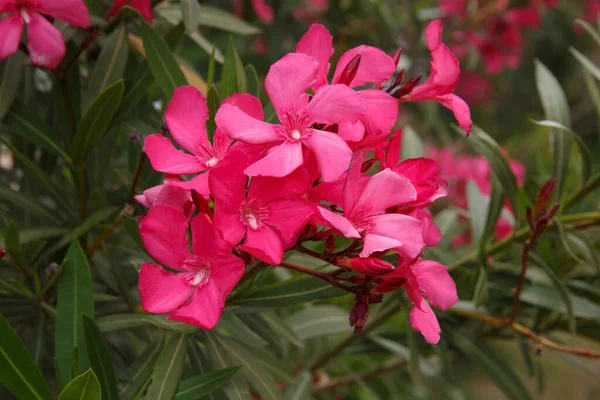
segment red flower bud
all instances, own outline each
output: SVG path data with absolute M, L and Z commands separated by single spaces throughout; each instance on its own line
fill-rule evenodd
M 398 64 L 401 58 L 402 53 L 402 49 L 400 48 L 399 48 L 392 54 L 392 58 L 393 60 L 395 65 L 399 65 Z
M 354 333 L 360 333 L 363 329 L 366 324 L 368 318 L 369 312 L 368 306 L 369 302 L 368 297 L 364 296 L 356 296 L 355 300 L 355 304 L 350 314 L 349 319 L 350 325 L 354 327 Z
M 361 167 L 361 172 L 366 173 L 364 172 L 368 171 L 377 160 L 374 158 L 372 159 L 370 159 L 364 162 L 363 163 Z
M 361 55 L 357 54 L 346 66 L 342 72 L 338 79 L 338 84 L 343 84 L 349 86 L 352 81 L 356 75 L 361 59 Z
M 6 254 L 6 250 L 2 249 L 0 249 L 0 259 L 2 259 Z
M 330 253 L 334 250 L 335 246 L 335 237 L 332 235 L 331 235 L 326 239 L 325 246 L 325 253 Z
M 542 215 L 545 211 L 547 207 L 553 192 L 555 185 L 555 179 L 551 177 L 541 188 L 536 196 L 535 205 L 535 214 L 534 214 L 536 218 Z
M 395 268 L 392 264 L 380 259 L 370 257 L 368 258 L 355 258 L 351 259 L 349 267 L 353 270 L 357 272 L 372 276 L 377 276 L 386 274 L 392 272 Z
M 196 208 L 199 213 L 204 213 L 211 217 L 212 219 L 212 212 L 209 206 L 208 201 L 203 196 L 199 194 L 196 190 L 192 189 L 191 192 L 191 196 L 193 201 Z

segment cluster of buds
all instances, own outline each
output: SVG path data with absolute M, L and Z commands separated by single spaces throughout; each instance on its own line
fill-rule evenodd
M 441 235 L 427 207 L 446 193 L 446 184 L 435 161 L 425 158 L 400 160 L 401 130 L 392 131 L 398 115 L 398 100 L 386 90 L 396 80 L 396 61 L 377 47 L 359 46 L 341 55 L 332 79 L 328 82 L 329 60 L 333 54 L 333 38 L 323 25 L 313 25 L 297 45 L 296 52 L 287 54 L 271 66 L 264 84 L 280 124 L 265 122 L 261 101 L 250 94 L 236 93 L 222 101 L 215 116 L 216 129 L 211 142 L 205 125 L 210 116 L 205 97 L 194 88 L 185 86 L 177 89 L 165 112 L 165 125 L 173 140 L 188 152 L 181 151 L 162 133 L 147 136 L 143 147 L 154 169 L 166 174 L 164 183 L 137 196 L 137 201 L 150 209 L 139 221 L 141 237 L 149 254 L 161 264 L 144 263 L 138 276 L 143 309 L 153 313 L 169 313 L 168 318 L 211 330 L 219 320 L 227 295 L 234 289 L 248 267 L 258 261 L 274 266 L 283 265 L 284 251 L 295 249 L 340 267 L 337 271 L 326 273 L 297 268 L 353 293 L 357 301 L 349 320 L 358 332 L 366 323 L 369 304 L 381 301 L 384 293 L 403 288 L 414 305 L 410 315 L 411 324 L 431 343 L 439 341 L 440 327 L 425 297 L 435 306 L 445 309 L 457 301 L 456 288 L 444 265 L 420 259 L 425 246 L 437 246 Z M 433 60 L 431 77 L 402 97 L 401 101 L 433 99 L 454 110 L 467 131 L 471 126 L 467 105 L 451 93 L 458 69 L 457 61 L 440 42 L 441 22 L 433 21 L 425 32 Z M 336 238 L 351 238 L 349 245 L 336 252 Z M 324 252 L 315 252 L 313 243 L 325 241 Z M 187 181 L 181 175 L 195 175 Z M 394 265 L 384 260 L 397 260 Z

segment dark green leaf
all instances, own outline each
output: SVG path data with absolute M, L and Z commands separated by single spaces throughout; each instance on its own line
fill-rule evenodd
M 83 165 L 92 151 L 104 136 L 121 101 L 124 90 L 124 82 L 120 80 L 104 89 L 92 104 L 84 116 L 80 126 L 73 140 L 72 152 L 73 164 L 78 167 Z
M 536 71 L 536 84 L 539 95 L 545 114 L 547 120 L 555 121 L 567 128 L 571 129 L 571 118 L 568 103 L 565 95 L 558 81 L 547 67 L 542 64 L 538 59 L 535 63 Z M 556 185 L 553 194 L 553 198 L 556 202 L 560 201 L 565 180 L 568 172 L 571 144 L 570 138 L 563 134 L 557 129 L 553 129 L 553 138 L 554 170 L 553 175 L 556 180 Z
M 466 194 L 469 211 L 469 218 L 471 226 L 471 230 L 474 244 L 479 244 L 482 239 L 484 231 L 490 202 L 490 198 L 485 197 L 473 179 L 468 179 L 466 187 Z
M 83 314 L 83 322 L 85 341 L 91 367 L 97 374 L 102 390 L 102 399 L 107 400 L 119 400 L 117 385 L 116 381 L 109 349 L 105 342 L 103 337 L 94 320 Z
M 122 214 L 121 219 L 123 226 L 126 232 L 133 240 L 138 246 L 141 250 L 146 251 L 141 238 L 138 223 L 136 219 L 127 215 Z
M 530 286 L 524 288 L 521 294 L 521 301 L 535 306 L 555 311 L 561 312 L 566 314 L 568 311 L 564 301 L 556 290 L 550 287 L 536 286 Z M 573 304 L 573 311 L 576 317 L 585 318 L 596 320 L 600 320 L 600 306 L 593 302 L 585 298 L 573 295 L 570 296 Z
M 105 44 L 95 65 L 91 73 L 88 81 L 87 90 L 84 102 L 84 108 L 88 108 L 104 89 L 123 78 L 127 64 L 129 47 L 128 42 L 128 37 L 126 25 L 122 24 L 107 37 Z
M 261 89 L 262 85 L 256 69 L 252 64 L 248 64 L 245 68 L 247 85 L 247 91 L 259 99 L 261 98 Z
M 166 316 L 162 315 L 144 315 L 143 320 L 148 323 L 170 331 L 177 332 L 185 334 L 192 334 L 198 331 L 196 327 L 176 321 L 170 321 L 166 320 Z
M 181 382 L 175 396 L 175 400 L 194 400 L 204 395 L 209 393 L 228 382 L 238 371 L 239 367 L 230 368 L 206 373 L 199 376 L 187 379 Z
M 40 400 L 53 398 L 52 394 L 42 375 L 36 366 L 27 350 L 16 334 L 0 313 L 0 382 L 20 400 L 27 400 L 31 399 Z
M 79 365 L 81 369 L 88 369 L 88 360 L 83 333 L 82 314 L 94 317 L 93 290 L 90 269 L 85 255 L 78 242 L 74 241 L 70 246 L 65 258 L 62 273 L 58 285 L 57 311 L 56 320 L 55 351 L 57 364 L 64 383 L 68 382 L 71 372 L 71 368 L 74 362 L 73 352 L 76 345 L 79 350 Z
M 236 92 L 242 93 L 246 92 L 246 76 L 244 67 L 238 54 L 235 48 L 235 43 L 232 37 L 230 37 L 227 49 L 226 48 L 225 59 L 222 69 L 220 87 L 220 96 L 224 99 Z
M 531 355 L 531 349 L 526 340 L 521 334 L 515 333 L 514 336 L 516 340 L 519 345 L 519 348 L 523 357 L 528 374 L 529 377 L 533 377 L 534 373 L 534 369 L 533 362 Z
M 592 61 L 587 57 L 574 48 L 570 46 L 569 50 L 574 57 L 575 57 L 585 70 L 591 74 L 595 78 L 600 81 L 600 68 Z
M 476 284 L 473 295 L 473 302 L 476 308 L 480 307 L 484 304 L 487 299 L 488 293 L 488 274 L 486 269 L 484 265 L 480 263 L 478 270 L 478 276 Z
M 180 2 L 181 12 L 186 30 L 186 34 L 195 31 L 200 21 L 202 12 L 199 5 L 197 0 L 181 0 Z
M 206 81 L 209 88 L 214 84 L 215 74 L 216 65 L 215 60 L 215 49 L 213 48 L 212 52 L 211 50 L 208 66 L 207 76 L 207 80 Z
M 147 326 L 147 322 L 145 320 L 145 314 L 136 313 L 134 314 L 113 314 L 104 316 L 98 318 L 96 322 L 101 332 L 111 332 L 113 331 L 129 329 Z
M 486 215 L 485 224 L 480 242 L 480 247 L 482 250 L 485 246 L 485 243 L 492 237 L 497 223 L 502 213 L 505 198 L 502 186 L 496 177 L 492 175 L 491 180 L 491 190 L 489 203 Z M 487 255 L 483 254 L 484 258 Z
M 164 39 L 147 23 L 143 20 L 142 25 L 142 36 L 148 64 L 153 75 L 158 85 L 163 91 L 167 99 L 171 98 L 175 89 L 180 86 L 187 84 L 187 81 L 174 56 Z
M 237 364 L 233 363 L 224 348 L 222 347 L 217 339 L 218 334 L 211 332 L 207 332 L 202 336 L 206 339 L 202 342 L 206 348 L 212 366 L 220 369 L 224 369 L 230 367 L 237 366 Z M 246 380 L 241 374 L 237 374 L 232 380 L 223 387 L 228 399 L 242 400 L 246 399 L 251 395 Z
M 144 388 L 149 383 L 155 363 L 164 346 L 164 341 L 161 337 L 156 343 L 152 344 L 137 357 L 129 369 L 130 381 L 125 384 L 120 388 L 119 395 L 121 399 L 128 399 L 132 398 Z
M 21 250 L 19 230 L 17 226 L 12 222 L 6 224 L 4 231 L 4 240 L 6 248 L 5 249 L 7 252 L 17 259 L 21 259 Z
M 77 377 L 67 384 L 63 391 L 59 394 L 58 400 L 72 400 L 76 399 L 83 400 L 100 400 L 102 397 L 101 386 L 96 376 L 91 368 Z
M 578 19 L 574 21 L 576 23 L 585 29 L 596 42 L 599 46 L 600 44 L 600 36 L 597 31 L 592 25 L 585 21 L 580 19 Z
M 152 381 L 148 389 L 148 398 L 159 400 L 167 399 L 171 400 L 175 394 L 179 383 L 187 355 L 186 350 L 187 342 L 185 334 L 179 333 L 172 336 L 160 354 L 154 366 Z
M 348 311 L 339 307 L 327 305 L 315 306 L 307 307 L 300 311 L 287 317 L 285 321 L 297 335 L 299 339 L 304 340 L 322 336 L 344 333 L 348 332 Z
M 4 60 L 3 60 L 0 71 L 0 121 L 2 120 L 10 108 L 17 94 L 21 79 L 22 73 L 22 67 L 26 61 L 25 55 L 19 52 Z
M 216 125 L 214 121 L 215 116 L 218 109 L 221 103 L 221 99 L 217 90 L 215 86 L 211 85 L 208 90 L 207 95 L 207 103 L 209 111 L 209 121 L 207 121 L 207 128 L 209 140 L 212 142 L 213 140 L 214 133 L 216 129 Z
M 257 34 L 261 31 L 254 26 L 238 18 L 232 14 L 220 8 L 207 5 L 200 5 L 200 25 L 219 29 L 242 35 L 252 35 Z
M 0 199 L 7 201 L 38 217 L 41 217 L 58 225 L 62 224 L 61 220 L 56 217 L 51 211 L 37 202 L 31 199 L 31 197 L 23 193 L 14 191 L 7 187 L 0 187 Z
M 302 371 L 297 375 L 295 384 L 285 389 L 285 400 L 301 400 L 310 399 L 312 392 L 312 383 L 313 385 L 312 374 L 308 371 Z

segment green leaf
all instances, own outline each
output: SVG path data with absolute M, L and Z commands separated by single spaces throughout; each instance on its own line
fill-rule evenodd
M 299 277 L 250 291 L 237 298 L 232 299 L 230 309 L 235 310 L 235 306 L 252 307 L 261 308 L 284 307 L 296 304 L 342 296 L 348 293 L 332 286 L 329 283 L 316 278 L 299 276 Z
M 166 315 L 144 315 L 143 320 L 146 322 L 156 326 L 170 331 L 177 332 L 185 334 L 192 334 L 198 331 L 198 328 L 181 322 L 175 321 L 170 321 L 166 320 Z
M 153 368 L 164 346 L 164 341 L 161 337 L 156 343 L 150 344 L 133 362 L 129 369 L 130 381 L 125 384 L 120 388 L 119 395 L 120 399 L 128 399 L 132 398 L 148 385 L 152 374 Z
M 588 72 L 595 78 L 600 81 L 600 68 L 591 60 L 576 49 L 570 46 L 569 50 L 573 56 L 574 56 L 584 69 Z
M 285 321 L 291 328 L 300 340 L 311 339 L 317 337 L 348 332 L 348 311 L 339 307 L 327 305 L 321 306 L 313 306 L 307 307 L 300 311 L 287 317 Z
M 464 353 L 478 365 L 494 382 L 503 393 L 511 400 L 527 400 L 532 399 L 531 395 L 521 381 L 511 366 L 504 360 L 497 355 L 492 349 L 485 347 L 481 344 L 477 344 L 473 339 L 458 331 L 455 330 L 447 332 L 450 336 L 451 341 L 460 351 Z
M 0 121 L 4 118 L 11 106 L 11 105 L 16 97 L 21 80 L 22 74 L 22 67 L 26 61 L 24 54 L 19 52 L 6 59 L 2 62 L 0 73 Z
M 256 69 L 252 64 L 248 64 L 245 68 L 246 77 L 247 85 L 247 91 L 259 99 L 261 98 L 261 90 L 262 84 Z
M 239 314 L 238 317 L 250 330 L 267 342 L 273 351 L 283 352 L 285 344 L 279 336 L 274 331 L 260 313 L 249 313 L 247 314 Z
M 521 301 L 535 306 L 567 314 L 568 310 L 562 297 L 554 288 L 541 286 L 529 286 L 524 288 L 521 294 Z M 600 320 L 600 306 L 597 304 L 585 298 L 574 295 L 570 296 L 573 306 L 573 311 L 576 317 L 591 319 L 596 321 Z
M 529 256 L 532 261 L 544 271 L 551 280 L 555 288 L 564 302 L 567 314 L 569 329 L 574 335 L 576 332 L 576 321 L 573 303 L 570 292 L 564 282 L 559 278 L 551 267 L 547 264 L 544 261 L 541 257 L 534 253 L 530 253 Z
M 27 350 L 15 332 L 0 313 L 0 382 L 12 393 L 21 400 L 37 399 L 35 400 L 53 399 L 52 394 L 42 375 L 36 366 Z
M 597 83 L 589 72 L 585 70 L 583 70 L 584 79 L 591 99 L 595 107 L 598 121 L 600 119 L 600 90 Z
M 592 25 L 585 21 L 580 19 L 576 19 L 575 22 L 576 23 L 584 28 L 591 36 L 596 42 L 599 46 L 600 44 L 600 36 L 597 31 Z
M 515 333 L 514 336 L 519 346 L 527 371 L 529 377 L 533 377 L 534 373 L 534 369 L 533 362 L 531 355 L 531 349 L 524 336 L 520 335 L 522 334 Z
M 591 154 L 587 146 L 581 137 L 574 132 L 570 129 L 555 121 L 550 121 L 546 120 L 544 121 L 532 121 L 534 124 L 551 128 L 558 132 L 559 131 L 565 132 L 569 137 L 572 140 L 576 143 L 579 148 L 581 154 L 582 164 L 582 185 L 589 180 L 591 174 L 592 158 Z
M 251 383 L 264 400 L 272 400 L 283 399 L 282 393 L 272 376 L 257 364 L 254 356 L 248 352 L 243 346 L 232 340 L 228 340 L 222 336 L 215 337 L 219 343 L 226 351 L 233 362 L 242 366 L 241 372 Z
M 568 103 L 565 95 L 558 81 L 546 66 L 536 59 L 535 64 L 536 85 L 545 114 L 547 120 L 555 121 L 564 126 L 571 129 L 571 118 Z M 554 161 L 553 172 L 556 182 L 553 198 L 556 202 L 559 202 L 562 194 L 564 183 L 568 173 L 569 161 L 571 142 L 570 138 L 560 132 L 560 130 L 552 129 Z
M 100 400 L 102 397 L 101 386 L 96 376 L 91 368 L 77 377 L 67 384 L 63 391 L 59 394 L 58 400 L 72 400 L 76 399 L 83 400 Z
M 472 235 L 474 244 L 478 244 L 482 240 L 490 202 L 490 198 L 483 195 L 483 194 L 473 179 L 468 179 L 466 187 L 466 194 L 469 211 L 469 218 L 471 226 Z
M 21 259 L 22 257 L 21 251 L 19 230 L 17 226 L 11 221 L 6 224 L 4 231 L 5 250 L 10 254 L 17 259 Z
M 483 232 L 480 242 L 480 248 L 483 252 L 485 245 L 488 240 L 492 238 L 497 223 L 502 213 L 505 198 L 502 186 L 496 177 L 492 175 L 491 180 L 491 189 Z M 482 253 L 481 258 L 487 257 Z
M 117 385 L 116 381 L 109 349 L 105 342 L 103 337 L 94 320 L 83 314 L 83 322 L 85 341 L 91 367 L 97 374 L 102 390 L 102 399 L 107 400 L 119 400 Z
M 484 304 L 487 299 L 488 295 L 488 274 L 486 269 L 484 265 L 480 263 L 478 270 L 478 276 L 475 288 L 473 294 L 473 302 L 476 308 L 480 307 Z
M 127 29 L 125 24 L 122 24 L 107 37 L 101 53 L 91 73 L 88 81 L 87 90 L 84 102 L 84 108 L 88 108 L 104 89 L 123 78 L 127 64 L 129 47 Z
M 57 225 L 61 225 L 62 221 L 55 216 L 53 212 L 36 201 L 32 200 L 30 196 L 20 192 L 16 192 L 6 187 L 0 187 L 0 199 L 1 199 L 21 208 L 31 214 L 52 222 Z
M 230 37 L 226 51 L 224 63 L 222 69 L 220 88 L 220 96 L 224 99 L 236 92 L 242 93 L 247 92 L 246 76 L 244 67 L 240 58 L 235 48 L 234 38 Z
M 208 372 L 196 377 L 186 379 L 180 383 L 174 398 L 176 400 L 194 400 L 204 395 L 209 393 L 225 384 L 239 371 L 240 367 L 234 367 L 211 372 Z
M 206 339 L 202 342 L 206 348 L 212 366 L 222 369 L 235 366 L 231 361 L 226 351 L 217 340 L 218 333 L 210 332 L 206 332 L 202 335 Z M 246 399 L 251 395 L 246 381 L 242 375 L 238 374 L 228 383 L 223 387 L 228 399 L 242 400 Z
M 215 59 L 215 48 L 213 48 L 210 54 L 207 72 L 207 77 L 206 81 L 209 88 L 214 84 L 216 66 Z
M 220 8 L 206 5 L 200 5 L 200 25 L 203 26 L 215 28 L 242 35 L 252 35 L 260 33 L 260 29 L 238 18 L 232 14 Z
M 72 152 L 73 163 L 77 168 L 83 165 L 92 151 L 98 144 L 104 136 L 122 99 L 124 88 L 124 84 L 121 79 L 103 90 L 95 100 L 85 114 L 73 141 Z
M 172 336 L 160 354 L 155 364 L 153 372 L 153 379 L 148 389 L 147 398 L 152 399 L 161 400 L 172 399 L 176 392 L 186 359 L 186 348 L 187 342 L 185 334 L 179 333 Z
M 473 150 L 485 157 L 490 164 L 493 174 L 501 185 L 503 190 L 511 205 L 516 220 L 518 221 L 519 211 L 518 204 L 518 190 L 517 181 L 512 171 L 506 158 L 503 154 L 501 148 L 495 140 L 477 126 L 474 125 L 469 138 L 465 140 Z M 461 128 L 455 127 L 455 130 L 462 133 Z
M 417 133 L 410 125 L 406 125 L 403 129 L 402 137 L 401 158 L 403 160 L 414 158 L 419 158 L 425 156 L 425 148 L 421 138 Z
M 138 222 L 135 218 L 122 214 L 121 217 L 121 221 L 126 232 L 133 240 L 138 246 L 141 250 L 146 251 L 141 238 L 139 229 Z
M 208 133 L 209 141 L 213 142 L 214 133 L 216 129 L 216 125 L 214 119 L 217 111 L 221 103 L 221 99 L 217 90 L 214 84 L 209 87 L 207 94 L 207 102 L 209 113 L 209 121 L 207 121 L 207 129 Z
M 97 325 L 101 332 L 105 333 L 106 332 L 136 328 L 140 327 L 147 326 L 144 314 L 136 313 L 132 314 L 113 314 L 100 317 L 96 320 Z
M 153 75 L 158 85 L 163 91 L 167 99 L 171 98 L 175 89 L 180 86 L 187 84 L 187 81 L 174 56 L 164 39 L 146 22 L 142 20 L 142 36 L 148 64 Z
M 186 33 L 190 33 L 196 30 L 196 28 L 200 22 L 202 12 L 197 0 L 180 0 L 181 13 L 186 30 Z
M 304 348 L 304 343 L 298 338 L 296 334 L 291 328 L 280 316 L 273 312 L 263 312 L 261 315 L 266 321 L 272 331 L 276 334 L 283 339 L 283 341 L 288 343 L 299 348 Z
M 285 390 L 285 396 L 284 396 L 286 400 L 301 400 L 310 399 L 312 392 L 312 374 L 308 371 L 302 371 L 297 375 L 296 379 L 296 383 Z
M 78 242 L 74 241 L 70 246 L 65 257 L 62 274 L 58 284 L 58 290 L 55 343 L 55 356 L 59 371 L 64 383 L 68 382 L 71 372 L 71 368 L 74 362 L 73 352 L 76 345 L 79 350 L 79 367 L 87 370 L 88 362 L 83 333 L 82 314 L 94 317 L 93 289 L 90 269 L 85 255 Z

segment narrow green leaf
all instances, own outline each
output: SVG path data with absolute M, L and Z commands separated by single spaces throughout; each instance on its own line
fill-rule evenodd
M 63 391 L 59 394 L 58 400 L 72 400 L 76 399 L 83 400 L 100 400 L 102 397 L 102 393 L 100 384 L 92 369 L 91 368 L 77 377 L 67 384 Z
M 179 333 L 173 335 L 160 354 L 155 364 L 153 372 L 153 378 L 148 390 L 147 398 L 159 400 L 167 399 L 171 400 L 176 392 L 186 359 L 186 350 L 187 342 L 185 334 Z
M 199 4 L 197 0 L 180 0 L 181 13 L 186 30 L 186 33 L 190 33 L 196 30 L 196 28 L 200 22 L 202 12 Z
M 300 340 L 296 334 L 288 324 L 280 316 L 273 312 L 266 312 L 261 314 L 265 320 L 266 320 L 270 328 L 286 342 L 296 347 L 300 348 L 304 348 L 304 342 Z
M 78 167 L 83 165 L 92 151 L 98 144 L 104 136 L 122 99 L 124 88 L 124 84 L 121 79 L 103 90 L 93 103 L 85 114 L 73 141 L 72 152 L 73 164 Z
M 20 240 L 19 229 L 12 221 L 7 223 L 4 230 L 4 234 L 5 250 L 14 257 L 19 260 L 22 258 Z
M 198 331 L 196 327 L 176 321 L 170 321 L 166 320 L 166 316 L 162 315 L 144 315 L 143 320 L 146 322 L 161 328 L 171 331 L 186 334 L 192 334 Z
M 590 152 L 587 146 L 581 137 L 574 132 L 570 129 L 555 121 L 537 121 L 533 120 L 532 122 L 537 125 L 553 128 L 554 130 L 559 131 L 565 132 L 569 137 L 572 140 L 576 143 L 579 149 L 581 156 L 582 162 L 582 166 L 581 170 L 582 174 L 582 184 L 586 183 L 590 177 L 591 173 L 592 157 Z
M 478 276 L 475 288 L 473 294 L 473 302 L 476 308 L 480 307 L 484 304 L 487 299 L 488 295 L 488 274 L 486 269 L 484 265 L 480 263 L 478 270 Z
M 312 391 L 312 383 L 313 385 L 312 374 L 308 371 L 302 371 L 297 375 L 295 384 L 289 387 L 285 391 L 285 400 L 301 400 L 310 399 Z
M 534 369 L 533 362 L 531 355 L 531 351 L 530 347 L 525 338 L 521 334 L 515 333 L 514 335 L 515 339 L 519 345 L 519 348 L 524 361 L 527 372 L 529 377 L 533 377 L 534 373 Z
M 229 368 L 205 373 L 199 376 L 187 379 L 181 382 L 174 398 L 176 400 L 194 400 L 204 395 L 209 393 L 225 384 L 239 371 L 239 367 Z
M 277 351 L 281 353 L 284 351 L 285 344 L 277 334 L 271 328 L 267 322 L 260 313 L 250 313 L 246 314 L 239 314 L 238 317 L 250 330 L 267 342 L 273 351 Z
M 592 37 L 596 42 L 599 46 L 600 44 L 600 35 L 597 31 L 592 25 L 585 21 L 580 19 L 576 19 L 575 22 L 576 23 L 584 28 Z
M 569 129 L 571 128 L 571 119 L 570 112 L 566 97 L 558 81 L 548 68 L 542 64 L 538 59 L 535 63 L 535 72 L 536 84 L 539 95 L 545 114 L 547 120 L 555 121 Z M 552 133 L 553 141 L 554 165 L 553 175 L 556 181 L 556 185 L 553 195 L 554 201 L 559 202 L 561 197 L 565 180 L 568 172 L 571 142 L 570 138 L 560 132 L 560 130 L 553 129 Z
M 164 346 L 164 341 L 162 337 L 157 342 L 149 345 L 146 350 L 142 351 L 138 357 L 133 362 L 129 369 L 130 381 L 125 384 L 120 388 L 119 395 L 120 399 L 128 399 L 132 398 L 144 388 L 149 383 L 155 363 Z
M 36 400 L 53 399 L 52 394 L 42 375 L 36 366 L 27 350 L 15 332 L 0 313 L 0 382 L 14 395 L 21 400 L 35 399 Z
M 600 80 L 600 68 L 591 60 L 586 56 L 573 47 L 570 47 L 569 50 L 573 56 L 574 56 L 584 69 L 592 75 L 595 79 Z
M 588 92 L 596 110 L 597 118 L 600 122 L 600 90 L 597 83 L 589 72 L 585 70 L 583 70 L 584 79 Z
M 544 261 L 541 257 L 534 253 L 530 253 L 529 256 L 532 261 L 543 270 L 550 279 L 565 304 L 569 327 L 569 329 L 574 335 L 576 332 L 576 321 L 573 303 L 570 292 L 564 282 L 559 278 L 551 267 L 547 264 Z
M 146 22 L 142 20 L 142 36 L 148 64 L 153 75 L 158 85 L 163 91 L 167 99 L 171 98 L 175 89 L 180 86 L 187 84 L 187 81 L 174 56 L 164 39 Z
M 252 35 L 260 33 L 260 29 L 238 18 L 234 15 L 220 8 L 207 5 L 200 5 L 200 25 L 203 26 L 215 28 L 242 35 Z
M 82 313 L 94 318 L 93 292 L 91 274 L 87 259 L 78 242 L 74 241 L 70 245 L 63 263 L 63 270 L 58 285 L 57 313 L 56 318 L 55 351 L 57 364 L 64 383 L 68 382 L 73 364 L 73 351 L 76 345 L 79 349 L 79 367 L 86 370 L 89 365 L 83 334 Z
M 118 211 L 118 208 L 113 207 L 101 209 L 92 214 L 88 218 L 62 238 L 59 242 L 46 252 L 49 254 L 63 247 L 72 241 L 77 239 L 88 232 L 93 228 L 97 228 L 99 224 L 107 219 Z
M 490 198 L 483 195 L 483 194 L 475 182 L 471 179 L 467 180 L 466 191 L 467 201 L 469 208 L 469 218 L 471 226 L 472 235 L 474 244 L 478 245 L 482 239 L 485 227 L 490 202 Z
M 216 63 L 215 62 L 215 48 L 213 48 L 210 54 L 209 62 L 208 64 L 207 79 L 206 81 L 209 88 L 214 84 L 215 76 Z
M 409 125 L 403 127 L 402 139 L 401 156 L 401 160 L 424 157 L 425 155 L 425 148 L 420 135 Z
M 220 344 L 217 339 L 218 334 L 211 332 L 205 332 L 203 336 L 206 339 L 202 342 L 206 346 L 211 365 L 220 369 L 236 366 L 231 360 L 226 351 Z M 223 388 L 223 390 L 227 396 L 228 399 L 240 400 L 244 400 L 251 396 L 246 379 L 241 374 L 237 374 Z
M 496 177 L 492 175 L 491 180 L 491 190 L 488 207 L 486 214 L 485 224 L 484 227 L 480 242 L 480 248 L 483 250 L 488 240 L 492 238 L 497 223 L 502 213 L 505 198 L 502 186 Z M 482 258 L 487 255 L 482 254 Z
M 209 121 L 207 121 L 207 131 L 209 139 L 212 143 L 213 139 L 214 133 L 216 129 L 216 125 L 214 119 L 217 111 L 221 103 L 221 99 L 217 90 L 215 86 L 211 85 L 208 90 L 207 95 L 207 103 L 209 111 Z
M 32 214 L 45 219 L 54 223 L 57 225 L 61 225 L 62 221 L 55 216 L 52 211 L 39 203 L 31 199 L 31 197 L 20 192 L 16 192 L 6 187 L 0 187 L 0 199 L 1 199 L 21 208 L 26 211 Z
M 311 339 L 317 337 L 348 332 L 348 311 L 342 308 L 330 305 L 325 305 L 321 306 L 315 306 L 307 307 L 300 311 L 287 317 L 285 320 L 300 340 Z
M 146 251 L 141 238 L 139 229 L 138 222 L 135 218 L 122 214 L 121 217 L 121 221 L 126 232 L 133 240 L 138 246 L 141 250 Z
M 230 37 L 225 55 L 225 59 L 222 70 L 221 77 L 220 92 L 221 98 L 225 99 L 236 92 L 242 93 L 247 92 L 246 75 L 244 67 L 240 58 L 235 48 L 235 43 L 232 37 Z
M 26 61 L 24 54 L 18 52 L 2 61 L 0 72 L 0 121 L 3 119 L 9 110 L 17 94 L 22 75 L 22 67 Z
M 84 108 L 87 109 L 100 94 L 104 89 L 123 78 L 127 64 L 129 47 L 127 29 L 125 24 L 122 24 L 107 37 L 101 53 L 89 77 L 84 103 Z
M 588 240 L 581 237 L 572 232 L 565 232 L 565 236 L 567 240 L 571 245 L 577 249 L 587 264 L 588 264 L 596 270 L 599 275 L 600 273 L 600 256 L 594 246 Z
M 261 90 L 262 84 L 256 69 L 252 64 L 248 64 L 245 68 L 246 77 L 247 85 L 247 91 L 259 99 L 261 98 Z
M 539 286 L 529 286 L 524 288 L 521 294 L 521 301 L 525 303 L 557 312 L 568 313 L 567 307 L 563 299 L 556 289 L 549 287 Z M 570 296 L 573 306 L 573 312 L 577 317 L 590 319 L 600 321 L 600 306 L 584 297 L 580 297 L 575 295 Z
M 129 329 L 147 326 L 147 322 L 145 320 L 145 314 L 134 313 L 136 314 L 113 314 L 104 316 L 98 318 L 96 322 L 100 331 L 104 333 L 113 331 Z
M 117 385 L 113 368 L 110 352 L 99 329 L 94 320 L 83 314 L 83 324 L 85 341 L 91 367 L 97 374 L 102 390 L 102 400 L 119 400 Z
M 419 384 L 421 381 L 421 377 L 420 358 L 418 350 L 417 339 L 417 333 L 412 327 L 410 323 L 410 319 L 409 314 L 406 315 L 406 324 L 405 322 L 407 339 L 410 354 L 409 356 L 408 371 L 414 384 Z

